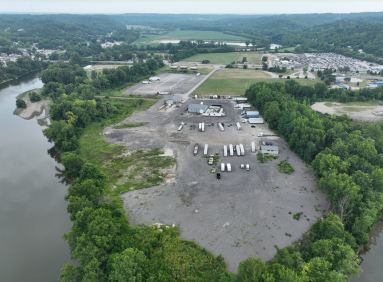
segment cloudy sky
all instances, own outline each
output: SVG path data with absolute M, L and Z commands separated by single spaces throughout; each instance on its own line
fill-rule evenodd
M 383 0 L 368 0 L 364 1 L 356 0 L 323 0 L 319 1 L 315 0 L 267 0 L 197 0 L 193 1 L 187 0 L 105 0 L 41 0 L 0 0 L 0 13 L 5 12 L 18 12 L 37 13 L 41 12 L 60 13 L 199 13 L 220 14 L 224 13 L 237 14 L 270 14 L 313 13 L 325 13 L 329 12 L 336 13 L 365 12 L 372 12 L 383 11 Z

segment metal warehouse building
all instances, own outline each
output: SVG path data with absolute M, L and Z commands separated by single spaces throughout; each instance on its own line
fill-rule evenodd
M 202 113 L 206 112 L 206 111 L 208 108 L 208 106 L 203 104 L 189 104 L 188 107 L 188 111 L 194 113 Z
M 278 154 L 279 152 L 278 146 L 261 146 L 261 150 L 262 154 Z

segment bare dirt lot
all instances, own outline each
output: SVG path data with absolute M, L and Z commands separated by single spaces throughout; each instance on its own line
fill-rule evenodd
M 181 74 L 163 73 L 156 76 L 162 80 L 158 81 L 154 81 L 149 84 L 139 84 L 123 92 L 123 94 L 130 95 L 128 94 L 133 94 L 152 95 L 158 92 L 168 92 L 171 94 L 185 94 L 191 89 L 200 81 L 206 76 L 202 75 L 197 76 L 193 74 Z
M 335 114 L 340 116 L 341 115 L 346 114 L 350 116 L 350 118 L 356 121 L 367 122 L 375 122 L 383 120 L 383 106 L 375 105 L 362 105 L 363 103 L 360 103 L 361 105 L 358 105 L 359 103 L 351 103 L 345 104 L 339 103 L 321 102 L 317 102 L 311 106 L 312 109 L 318 111 L 322 113 Z
M 163 148 L 166 154 L 173 154 L 177 161 L 177 167 L 165 172 L 169 175 L 163 185 L 129 192 L 121 195 L 126 211 L 131 223 L 153 224 L 158 222 L 179 225 L 182 237 L 188 240 L 192 240 L 216 255 L 222 254 L 231 272 L 236 272 L 239 262 L 251 256 L 267 260 L 273 257 L 276 251 L 273 246 L 284 247 L 299 239 L 321 215 L 321 211 L 327 208 L 325 196 L 315 188 L 316 183 L 314 175 L 308 172 L 304 164 L 294 153 L 289 150 L 286 143 L 277 137 L 263 138 L 264 141 L 271 141 L 281 149 L 279 159 L 263 164 L 256 159 L 261 139 L 256 135 L 261 132 L 270 132 L 265 125 L 257 125 L 256 129 L 242 123 L 242 129 L 229 125 L 240 120 L 240 110 L 234 109 L 234 102 L 230 100 L 203 100 L 204 105 L 221 104 L 224 108 L 226 117 L 204 117 L 186 112 L 189 103 L 202 102 L 188 100 L 181 107 L 169 112 L 157 111 L 164 101 L 160 100 L 148 110 L 136 113 L 123 122 L 128 123 L 148 122 L 148 126 L 115 130 L 107 127 L 105 131 L 108 142 L 125 144 L 132 148 Z M 218 181 L 203 155 L 204 144 L 209 144 L 209 155 L 218 152 L 220 159 L 216 168 L 220 168 L 220 162 L 231 163 L 232 172 L 221 172 L 222 179 Z M 223 145 L 242 143 L 245 148 L 245 156 L 223 157 Z M 291 175 L 278 172 L 276 165 L 286 157 L 295 170 Z M 205 132 L 190 129 L 190 125 L 198 125 L 199 122 L 205 122 Z M 201 144 L 197 156 L 192 156 L 195 142 Z M 217 122 L 224 122 L 226 131 L 221 132 L 217 127 Z M 251 144 L 254 140 L 257 145 L 257 152 L 251 153 Z M 241 164 L 250 164 L 250 172 L 240 168 Z M 299 220 L 293 219 L 293 214 L 303 212 Z M 181 121 L 186 124 L 181 131 L 176 131 Z M 210 128 L 207 123 L 215 123 Z

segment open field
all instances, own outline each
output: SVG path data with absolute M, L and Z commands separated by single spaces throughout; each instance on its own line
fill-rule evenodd
M 266 78 L 270 78 L 270 76 L 268 73 L 261 71 L 255 71 L 251 69 L 223 69 L 218 71 L 217 71 L 208 79 L 249 79 Z
M 211 31 L 187 30 L 178 30 L 180 29 L 164 34 L 153 35 L 147 34 L 142 35 L 139 39 L 134 42 L 139 43 L 155 41 L 170 39 L 187 40 L 223 40 L 240 41 L 247 40 L 247 38 L 239 36 L 229 35 L 231 34 L 225 34 L 221 32 Z
M 252 64 L 261 64 L 262 62 L 262 58 L 265 54 L 262 52 L 241 52 L 243 53 L 238 53 L 239 55 L 240 60 L 242 61 L 242 57 L 246 57 L 248 62 Z
M 214 68 L 213 66 L 209 65 L 188 65 L 189 67 L 192 66 L 197 66 L 198 69 L 196 70 L 189 70 L 191 69 L 185 70 L 178 69 L 176 70 L 172 70 L 169 65 L 165 65 L 165 66 L 157 70 L 156 71 L 157 74 L 166 73 L 171 73 L 190 74 L 195 74 L 199 73 L 202 75 L 206 75 L 211 72 Z M 183 63 L 178 63 L 181 64 Z
M 317 102 L 310 107 L 314 110 L 324 113 L 340 115 L 346 114 L 350 116 L 350 118 L 356 121 L 363 122 L 375 122 L 383 120 L 383 105 L 378 104 L 376 101 L 364 102 L 342 103 L 338 103 L 334 104 L 330 102 Z
M 134 187 L 128 192 L 121 195 L 127 215 L 132 224 L 174 224 L 180 227 L 181 237 L 195 242 L 215 255 L 222 254 L 230 272 L 236 272 L 239 262 L 251 256 L 267 260 L 273 257 L 276 251 L 274 245 L 280 248 L 290 245 L 302 236 L 327 208 L 325 196 L 315 188 L 315 177 L 295 154 L 289 150 L 286 143 L 278 137 L 262 138 L 257 137 L 258 132 L 268 132 L 266 125 L 257 125 L 256 129 L 245 123 L 239 131 L 235 126 L 228 127 L 227 125 L 238 121 L 240 110 L 233 109 L 235 104 L 232 100 L 198 100 L 194 102 L 210 105 L 219 103 L 223 106 L 226 117 L 204 117 L 186 112 L 190 100 L 171 111 L 157 111 L 163 103 L 162 99 L 146 111 L 135 113 L 122 123 L 134 124 L 147 123 L 147 126 L 117 129 L 110 127 L 104 129 L 108 143 L 124 145 L 130 150 L 150 151 L 159 148 L 165 152 L 164 156 L 175 156 L 178 166 L 158 170 L 161 175 L 165 175 L 165 183 L 154 187 L 138 190 Z M 258 146 L 260 140 L 271 141 L 280 148 L 279 159 L 262 164 L 257 159 L 257 152 L 251 153 L 250 147 L 253 140 Z M 222 172 L 220 181 L 216 181 L 215 174 L 203 154 L 203 144 L 209 144 L 209 155 L 218 152 L 219 162 L 232 163 L 232 172 Z M 241 143 L 245 146 L 245 156 L 224 157 L 222 153 L 223 145 Z M 190 129 L 190 125 L 196 125 L 203 121 L 207 123 L 225 122 L 225 132 L 220 132 L 217 126 L 206 127 L 205 133 Z M 288 158 L 289 164 L 296 170 L 290 175 L 278 172 L 277 164 Z M 201 146 L 196 157 L 192 151 L 197 141 Z M 239 168 L 242 163 L 250 165 L 250 172 Z M 300 220 L 293 219 L 293 214 L 303 212 Z M 186 123 L 181 132 L 176 130 L 181 122 Z M 130 175 L 135 175 L 133 170 Z
M 234 61 L 235 63 L 240 58 L 242 61 L 242 53 L 239 53 L 230 52 L 226 53 L 201 53 L 191 57 L 184 59 L 183 60 L 183 61 L 188 62 L 200 62 L 204 60 L 208 60 L 213 64 L 225 64 L 225 65 L 229 64 Z
M 213 77 L 216 73 L 212 77 L 205 81 L 193 94 L 200 96 L 213 95 L 244 95 L 246 90 L 249 86 L 258 82 L 266 82 L 271 83 L 276 82 L 280 82 L 284 83 L 287 79 L 271 78 L 256 78 L 252 79 L 250 78 L 244 79 L 240 78 L 234 79 L 214 79 Z M 315 81 L 307 79 L 293 79 L 301 84 L 311 86 L 315 85 L 319 81 Z M 253 71 L 255 74 L 261 71 Z M 247 71 L 252 71 L 251 69 Z

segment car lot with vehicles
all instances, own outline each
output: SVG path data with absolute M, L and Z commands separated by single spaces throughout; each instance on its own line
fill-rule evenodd
M 156 223 L 174 224 L 180 227 L 182 237 L 196 242 L 216 255 L 222 254 L 228 266 L 228 270 L 235 272 L 239 262 L 250 256 L 254 256 L 266 260 L 272 258 L 276 251 L 274 245 L 281 248 L 291 244 L 307 231 L 313 222 L 322 215 L 321 210 L 327 208 L 325 196 L 315 188 L 315 177 L 295 154 L 289 150 L 287 144 L 277 136 L 257 137 L 260 132 L 271 132 L 264 123 L 252 129 L 249 123 L 241 124 L 240 131 L 235 124 L 241 120 L 240 109 L 234 109 L 235 102 L 227 99 L 219 100 L 196 100 L 205 104 L 221 104 L 227 115 L 220 117 L 205 117 L 201 115 L 188 113 L 187 108 L 190 100 L 169 112 L 157 111 L 163 101 L 158 102 L 148 110 L 135 113 L 123 122 L 130 123 L 148 122 L 146 126 L 132 128 L 114 129 L 110 126 L 104 130 L 107 141 L 122 144 L 132 150 L 142 150 L 160 148 L 168 155 L 176 157 L 177 167 L 161 172 L 165 181 L 162 185 L 144 189 L 131 191 L 122 195 L 124 206 L 132 224 L 143 223 L 149 225 Z M 273 146 L 279 146 L 279 159 L 263 163 L 259 162 L 257 156 L 262 142 L 272 142 Z M 287 158 L 296 171 L 290 175 L 279 173 L 275 165 Z M 303 211 L 304 220 L 296 221 L 291 215 Z M 244 155 L 234 152 L 235 147 L 243 144 Z M 207 164 L 212 155 L 219 160 L 212 165 Z M 201 121 L 207 125 L 204 132 L 198 130 Z M 218 128 L 217 123 L 223 124 L 224 132 Z M 204 155 L 205 144 L 208 144 L 208 153 Z M 200 148 L 194 156 L 196 142 Z M 225 170 L 221 172 L 221 163 L 225 163 Z M 181 121 L 185 125 L 178 131 Z M 224 157 L 224 145 L 228 155 Z M 293 235 L 286 237 L 285 232 Z

